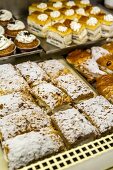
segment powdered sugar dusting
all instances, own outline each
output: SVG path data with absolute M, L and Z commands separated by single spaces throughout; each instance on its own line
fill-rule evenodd
M 97 134 L 96 132 L 96 128 L 93 126 L 91 124 L 82 114 L 80 114 L 78 110 L 73 108 L 69 109 L 63 111 L 60 111 L 56 113 L 52 116 L 53 122 L 54 120 L 57 124 L 60 130 L 64 136 L 67 141 L 71 144 L 76 144 L 77 141 L 78 143 L 78 139 L 80 136 L 82 140 L 83 139 L 88 135 L 91 137 L 92 135 L 94 139 Z
M 50 83 L 46 83 L 44 82 L 40 84 L 34 87 L 33 86 L 32 92 L 36 98 L 39 97 L 37 98 L 41 98 L 41 100 L 45 102 L 46 105 L 50 107 L 51 110 L 52 108 L 52 110 L 56 108 L 58 106 L 62 106 L 63 102 L 64 102 L 66 97 L 68 96 L 64 94 L 66 93 L 64 93 L 59 89 Z
M 57 83 L 57 86 L 60 88 L 64 89 L 70 97 L 74 100 L 75 100 L 82 95 L 85 96 L 83 95 L 87 95 L 94 92 L 87 86 L 86 85 L 85 83 L 76 77 L 71 74 L 67 74 L 67 75 L 60 76 L 56 79 Z
M 98 130 L 102 133 L 104 133 L 112 129 L 113 127 L 113 107 L 105 98 L 101 96 L 97 96 L 96 98 L 93 98 L 89 100 L 87 100 L 77 105 L 77 107 L 85 112 L 86 115 L 89 116 L 89 117 L 92 121 L 98 128 Z
M 64 65 L 57 60 L 53 59 L 55 60 L 48 60 L 41 63 L 39 63 L 39 66 L 43 68 L 50 77 L 53 78 L 57 77 L 62 74 L 64 73 L 65 75 L 65 69 L 66 69 Z
M 46 156 L 48 156 L 52 154 L 54 154 L 60 151 L 64 146 L 60 137 L 60 136 L 53 132 L 53 128 L 52 130 L 47 128 L 48 129 L 44 128 L 46 129 L 42 129 L 38 132 L 31 132 L 26 134 L 20 135 L 12 139 L 7 140 L 4 144 L 4 148 L 5 146 L 7 147 L 8 145 L 9 151 L 8 155 L 9 165 L 9 170 L 13 170 L 25 166 L 31 162 L 38 160 Z
M 29 84 L 33 84 L 31 83 L 37 84 L 35 83 L 40 83 L 45 80 L 45 81 L 47 80 L 48 82 L 49 78 L 43 69 L 41 69 L 35 62 L 31 62 L 30 61 L 20 64 L 16 65 L 16 68 L 19 69 L 19 70 L 24 78 L 25 78 L 28 83 Z
M 36 109 L 26 109 L 9 115 L 4 117 L 4 118 L 0 120 L 0 131 L 2 135 L 2 140 L 7 140 L 8 138 L 12 138 L 18 135 L 20 135 L 27 132 L 34 131 L 38 131 L 42 128 L 46 127 L 50 127 L 51 126 L 51 122 L 48 116 L 45 114 L 41 112 L 39 112 L 38 108 L 34 108 Z
M 35 107 L 37 107 L 38 110 L 39 108 L 39 112 L 43 112 L 43 110 L 38 106 L 34 103 L 33 104 L 32 100 L 31 96 L 26 95 L 22 93 L 18 92 L 19 93 L 14 93 L 2 96 L 0 96 L 0 118 L 1 118 L 8 115 L 13 113 L 16 112 L 23 110 L 26 108 L 26 109 L 30 109 L 31 107 L 31 109 Z M 31 99 L 29 99 L 30 97 Z
M 99 46 L 95 47 L 92 47 L 91 50 L 92 54 L 92 58 L 96 61 L 100 58 L 102 57 L 110 54 L 109 51 L 108 51 L 105 49 L 101 47 L 97 47 Z

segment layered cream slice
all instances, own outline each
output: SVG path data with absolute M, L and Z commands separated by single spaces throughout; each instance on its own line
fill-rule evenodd
M 63 2 L 59 1 L 57 1 L 53 3 L 50 2 L 48 5 L 48 8 L 52 10 L 58 10 L 62 8 L 63 8 Z
M 43 12 L 47 9 L 47 3 L 34 3 L 30 6 L 29 7 L 29 14 L 30 14 L 36 11 Z
M 63 11 L 62 12 L 64 16 L 64 19 L 77 20 L 81 17 L 79 16 L 75 13 L 74 9 L 68 9 Z
M 59 22 L 62 23 L 64 20 L 64 18 L 60 11 L 53 11 L 51 12 L 50 13 L 51 21 L 52 25 Z
M 102 33 L 101 29 L 101 25 L 99 21 L 98 22 L 97 18 L 93 17 L 90 17 L 86 22 L 86 26 L 88 34 L 88 36 L 89 40 L 94 41 L 99 39 L 100 38 L 101 38 Z
M 84 25 L 84 24 L 77 23 L 76 21 L 72 21 L 70 24 L 70 27 L 72 31 L 72 41 L 77 44 L 81 44 L 86 42 L 88 40 L 87 31 Z
M 51 20 L 50 18 L 47 14 L 41 13 L 36 14 L 38 13 L 32 13 L 32 14 L 28 16 L 27 20 L 28 26 L 29 31 L 40 37 L 41 37 L 45 38 L 47 33 L 48 27 L 51 26 Z
M 67 27 L 63 24 L 62 23 L 58 23 L 56 24 L 52 25 L 54 26 L 49 27 L 47 35 L 47 42 L 60 48 L 64 48 L 71 44 L 72 40 L 72 33 L 71 29 Z
M 109 37 L 113 36 L 113 15 L 111 14 L 105 14 L 107 15 L 103 15 L 101 20 L 102 26 L 102 36 L 105 37 Z

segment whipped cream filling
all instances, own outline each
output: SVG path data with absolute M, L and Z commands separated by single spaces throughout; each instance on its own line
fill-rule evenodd
M 65 4 L 70 7 L 71 7 L 75 5 L 75 2 L 73 1 L 69 1 Z
M 25 29 L 25 26 L 23 22 L 18 20 L 16 20 L 11 22 L 7 25 L 7 29 L 10 30 L 18 30 Z
M 5 32 L 4 28 L 1 26 L 0 27 L 0 35 L 3 35 Z
M 47 8 L 47 4 L 45 3 L 41 3 L 37 5 L 37 8 L 43 9 Z
M 113 15 L 112 14 L 108 14 L 104 16 L 104 20 L 107 21 L 108 21 L 112 22 L 113 20 Z
M 58 31 L 62 32 L 66 32 L 67 31 L 67 27 L 65 26 L 58 26 Z
M 81 24 L 74 21 L 72 21 L 70 25 L 70 26 L 73 31 L 77 31 L 78 32 L 80 30 L 81 26 Z
M 17 41 L 23 43 L 29 43 L 33 42 L 36 38 L 36 36 L 32 34 L 27 31 L 21 31 L 17 34 L 16 39 Z
M 14 43 L 9 39 L 2 35 L 0 35 L 0 50 L 2 50 L 6 49 L 12 44 Z
M 57 8 L 61 8 L 63 4 L 61 3 L 63 2 L 58 1 L 55 3 L 53 3 L 53 7 Z
M 92 17 L 91 18 L 87 20 L 87 25 L 94 26 L 98 23 L 98 20 L 96 18 Z
M 99 14 L 101 10 L 100 9 L 98 6 L 94 6 L 96 7 L 92 7 L 92 9 L 90 13 L 93 14 Z
M 66 10 L 65 14 L 66 16 L 70 16 L 74 15 L 74 10 L 72 9 L 68 9 L 70 10 Z
M 90 1 L 88 0 L 81 0 L 80 3 L 82 4 L 86 4 L 84 5 L 90 4 Z
M 86 16 L 87 15 L 84 9 L 82 8 L 80 8 L 76 10 L 76 12 L 77 14 Z
M 6 21 L 12 19 L 12 13 L 10 11 L 2 9 L 1 11 L 0 9 L 0 20 L 2 21 Z
M 56 18 L 60 16 L 60 12 L 58 11 L 54 11 L 50 13 L 50 15 L 52 18 Z
M 46 21 L 48 19 L 48 15 L 46 14 L 40 14 L 39 16 L 38 14 L 38 19 L 42 21 Z

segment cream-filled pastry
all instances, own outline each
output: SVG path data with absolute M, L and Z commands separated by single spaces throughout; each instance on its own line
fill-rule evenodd
M 68 9 L 64 11 L 62 11 L 62 12 L 64 16 L 65 19 L 71 19 L 69 20 L 79 19 L 80 18 L 75 12 L 73 9 Z
M 67 8 L 70 8 L 76 5 L 76 3 L 74 1 L 70 0 L 66 2 L 65 5 Z
M 13 18 L 12 13 L 10 11 L 3 9 L 1 9 L 0 12 L 0 25 L 2 26 L 6 26 Z
M 63 48 L 64 48 L 71 44 L 72 40 L 72 33 L 71 29 L 67 27 L 63 24 L 59 23 L 55 24 L 53 26 L 49 27 L 47 35 L 47 42 L 58 47 Z
M 72 31 L 72 41 L 77 44 L 81 44 L 86 42 L 88 40 L 87 31 L 84 25 L 76 22 L 74 21 L 73 20 L 70 24 L 70 27 Z
M 63 2 L 59 1 L 55 1 L 57 2 L 51 3 L 48 5 L 48 8 L 54 10 L 58 10 L 62 8 L 63 6 Z
M 81 1 L 78 0 L 77 3 L 78 6 L 83 8 L 91 5 L 90 2 L 90 0 L 79 0 Z
M 83 9 L 85 8 L 80 8 L 76 9 L 76 14 L 82 16 L 88 16 L 89 14 Z
M 96 40 L 100 38 L 102 34 L 101 31 L 101 25 L 98 20 L 94 17 L 90 17 L 86 22 L 86 26 L 88 33 L 88 39 L 92 41 Z
M 50 14 L 52 25 L 58 22 L 61 22 L 61 24 L 64 20 L 64 18 L 62 14 L 58 11 L 53 11 L 51 12 L 50 13 Z
M 47 33 L 48 27 L 51 26 L 51 21 L 50 17 L 46 14 L 43 13 L 41 14 L 36 15 L 38 14 L 32 14 L 28 16 L 27 20 L 29 31 L 33 33 L 38 36 L 43 37 L 45 38 Z
M 47 9 L 47 3 L 34 3 L 30 6 L 29 7 L 29 14 L 30 14 L 36 11 L 43 12 Z
M 111 14 L 106 14 L 104 15 L 103 15 L 101 20 L 102 28 L 102 37 L 112 37 L 113 35 L 113 15 Z
M 0 35 L 4 35 L 5 34 L 5 30 L 1 25 L 0 27 Z

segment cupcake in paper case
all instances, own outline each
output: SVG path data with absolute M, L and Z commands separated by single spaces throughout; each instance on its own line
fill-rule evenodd
M 3 9 L 1 9 L 0 12 L 0 25 L 2 26 L 6 26 L 11 20 L 12 22 L 13 17 L 11 12 L 7 10 Z
M 0 57 L 3 57 L 8 56 L 14 53 L 14 52 L 16 48 L 14 43 L 12 42 L 14 41 L 12 41 L 4 36 L 5 35 L 0 35 Z
M 9 23 L 8 24 L 6 28 L 6 35 L 11 38 L 15 38 L 18 33 L 19 32 L 25 29 L 25 26 L 23 22 L 18 20 L 14 20 L 16 21 L 13 21 Z
M 5 30 L 0 24 L 0 35 L 4 35 L 5 34 Z
M 36 37 L 36 36 L 32 34 L 25 30 L 24 31 L 20 31 L 17 35 L 14 42 L 15 42 L 16 47 L 19 49 L 20 49 L 21 52 L 25 52 L 30 51 L 37 49 L 37 48 L 40 44 L 40 42 Z

